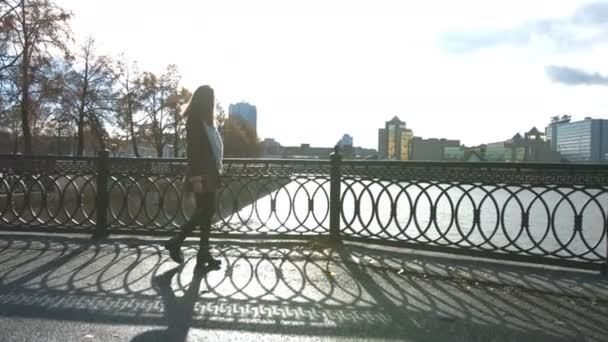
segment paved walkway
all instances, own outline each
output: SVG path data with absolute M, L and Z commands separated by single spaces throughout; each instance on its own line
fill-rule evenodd
M 4 233 L 0 235 L 0 341 L 255 341 L 350 340 L 441 341 L 608 341 L 608 278 L 597 274 L 476 261 L 458 257 L 349 244 L 334 250 L 303 242 L 271 242 L 215 241 L 212 253 L 222 259 L 222 269 L 193 272 L 196 241 L 188 242 L 185 251 L 187 262 L 181 269 L 170 261 L 157 240 L 117 239 L 95 242 L 83 237 L 19 235 Z

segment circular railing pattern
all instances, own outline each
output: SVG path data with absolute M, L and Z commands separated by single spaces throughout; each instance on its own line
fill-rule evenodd
M 327 162 L 310 163 L 306 162 L 287 163 L 283 161 L 226 160 L 221 188 L 216 193 L 216 216 L 214 220 L 214 234 L 260 234 L 313 235 L 326 234 L 329 214 L 328 172 L 323 171 L 329 166 Z M 167 231 L 177 230 L 194 212 L 195 200 L 192 194 L 182 192 L 182 181 L 186 166 L 184 160 L 176 159 L 142 160 L 124 159 L 113 159 L 110 165 L 109 198 L 110 228 L 118 230 Z
M 606 229 L 608 222 L 608 191 L 595 189 L 551 187 L 543 188 L 524 186 L 515 187 L 430 183 L 391 182 L 359 179 L 345 179 L 343 185 L 341 214 L 343 235 L 381 240 L 389 240 L 497 252 L 539 256 L 545 256 L 601 262 L 606 260 Z
M 346 239 L 360 239 L 377 242 L 404 242 L 424 246 L 447 247 L 473 251 L 532 256 L 605 264 L 608 251 L 608 182 L 608 169 L 596 166 L 423 163 L 407 163 L 350 161 L 336 162 L 313 160 L 263 160 L 227 159 L 218 196 L 213 232 L 217 236 L 329 236 L 331 167 L 339 167 L 341 172 L 340 211 L 341 234 Z M 187 166 L 184 159 L 112 158 L 102 165 L 99 158 L 1 156 L 0 162 L 0 226 L 13 229 L 69 229 L 92 232 L 96 225 L 99 192 L 97 188 L 99 169 L 107 165 L 107 222 L 109 230 L 130 233 L 172 234 L 193 214 L 195 203 L 193 196 L 182 192 L 182 180 Z
M 46 229 L 52 229 L 58 227 L 86 230 L 94 226 L 94 218 L 95 214 L 97 158 L 83 157 L 76 158 L 72 157 L 38 156 L 34 157 L 17 155 L 0 156 L 0 226 L 24 228 L 39 227 Z
M 548 257 L 600 263 L 606 262 L 608 243 L 608 188 L 599 183 L 604 180 L 601 168 L 592 173 L 593 168 L 574 170 L 555 165 L 556 170 L 547 169 L 519 170 L 511 166 L 498 170 L 494 164 L 492 170 L 483 164 L 473 171 L 476 178 L 467 175 L 462 164 L 450 169 L 450 163 L 420 163 L 406 164 L 346 162 L 341 182 L 341 208 L 342 234 L 348 237 L 397 242 L 508 254 Z
M 236 159 L 225 161 L 225 172 L 222 178 L 222 185 L 217 194 L 216 216 L 214 220 L 214 234 L 254 234 L 319 235 L 328 233 L 329 203 L 329 163 L 325 161 L 312 162 L 306 161 L 257 161 Z M 6 227 L 21 228 L 33 227 L 50 230 L 64 228 L 92 231 L 96 224 L 98 159 L 9 156 L 20 164 L 18 169 L 0 168 L 3 177 L 0 182 L 0 202 L 1 224 Z M 108 228 L 115 231 L 157 233 L 176 231 L 194 212 L 195 200 L 193 195 L 182 191 L 182 180 L 186 171 L 186 164 L 184 159 L 143 159 L 111 158 L 109 164 L 107 187 L 108 209 L 107 216 Z

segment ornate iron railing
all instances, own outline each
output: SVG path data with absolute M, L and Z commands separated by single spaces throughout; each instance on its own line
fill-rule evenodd
M 222 188 L 218 191 L 217 214 L 213 232 L 214 236 L 292 238 L 328 237 L 334 240 L 362 241 L 478 256 L 567 265 L 598 269 L 608 266 L 608 166 L 591 165 L 413 162 L 343 161 L 336 152 L 330 160 L 288 160 L 226 159 Z M 99 158 L 44 156 L 0 156 L 0 229 L 90 232 L 102 236 L 112 233 L 173 234 L 193 212 L 194 200 L 180 190 L 186 165 L 184 159 L 110 158 L 103 153 Z
M 605 263 L 607 258 L 608 196 L 608 167 L 595 165 L 531 164 L 411 162 L 352 162 L 342 162 L 341 232 L 343 236 L 366 241 L 373 240 L 438 250 L 463 251 L 469 254 L 486 255 L 490 252 L 496 257 L 525 257 L 529 260 L 547 259 L 583 261 L 591 263 Z
M 194 211 L 194 196 L 183 193 L 181 187 L 186 165 L 184 159 L 118 158 L 37 157 L 19 156 L 0 156 L 0 224 L 2 228 L 30 230 L 95 232 L 101 235 L 113 232 L 156 234 L 172 234 Z M 327 220 L 330 208 L 321 206 L 300 208 L 300 203 L 329 203 L 327 193 L 329 162 L 253 160 L 226 159 L 222 187 L 218 190 L 216 234 L 322 235 L 328 233 Z

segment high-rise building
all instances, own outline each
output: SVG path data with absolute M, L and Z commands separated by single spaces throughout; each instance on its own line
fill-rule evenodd
M 388 139 L 385 128 L 380 128 L 378 131 L 378 157 L 381 159 L 386 159 L 387 157 L 388 143 Z
M 246 102 L 240 102 L 235 104 L 231 104 L 229 107 L 229 117 L 237 117 L 250 124 L 250 125 L 257 134 L 257 107 Z
M 340 139 L 339 144 L 342 150 L 342 155 L 344 159 L 353 159 L 354 155 L 353 142 L 353 138 L 352 136 L 348 134 L 344 134 L 342 138 Z
M 386 136 L 386 153 L 385 158 L 395 160 L 410 160 L 410 145 L 413 138 L 413 131 L 406 128 L 406 123 L 401 121 L 398 117 L 394 117 L 393 119 L 385 123 L 384 133 Z M 384 146 L 382 146 L 383 142 L 379 140 L 379 150 L 382 150 Z
M 545 132 L 546 138 L 550 145 L 552 150 L 560 153 L 563 158 L 571 162 L 582 163 L 608 163 L 608 120 L 602 119 L 593 119 L 588 117 L 583 120 L 572 122 L 570 115 L 565 115 L 561 117 L 553 117 L 550 124 L 546 128 Z
M 340 141 L 340 145 L 343 146 L 349 146 L 347 145 L 353 146 L 353 138 L 352 136 L 348 134 L 344 134 Z
M 413 131 L 409 129 L 404 129 L 406 130 L 401 131 L 401 136 L 398 138 L 401 144 L 401 148 L 397 150 L 399 151 L 397 153 L 399 156 L 398 160 L 410 160 L 410 150 L 411 142 L 414 136 Z

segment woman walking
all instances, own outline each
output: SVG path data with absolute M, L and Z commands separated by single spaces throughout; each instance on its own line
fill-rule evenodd
M 201 267 L 206 264 L 212 267 L 220 266 L 220 261 L 213 258 L 209 250 L 209 238 L 212 218 L 215 211 L 216 191 L 220 185 L 220 175 L 222 171 L 223 145 L 222 140 L 214 124 L 214 92 L 212 88 L 206 85 L 196 89 L 184 113 L 187 118 L 186 125 L 187 159 L 188 165 L 186 177 L 185 191 L 193 191 L 196 199 L 196 209 L 191 219 L 182 226 L 178 234 L 165 243 L 165 247 L 169 252 L 172 259 L 178 263 L 183 263 L 181 248 L 183 242 L 187 236 L 191 234 L 195 227 L 199 225 L 201 234 L 197 259 L 197 267 Z

